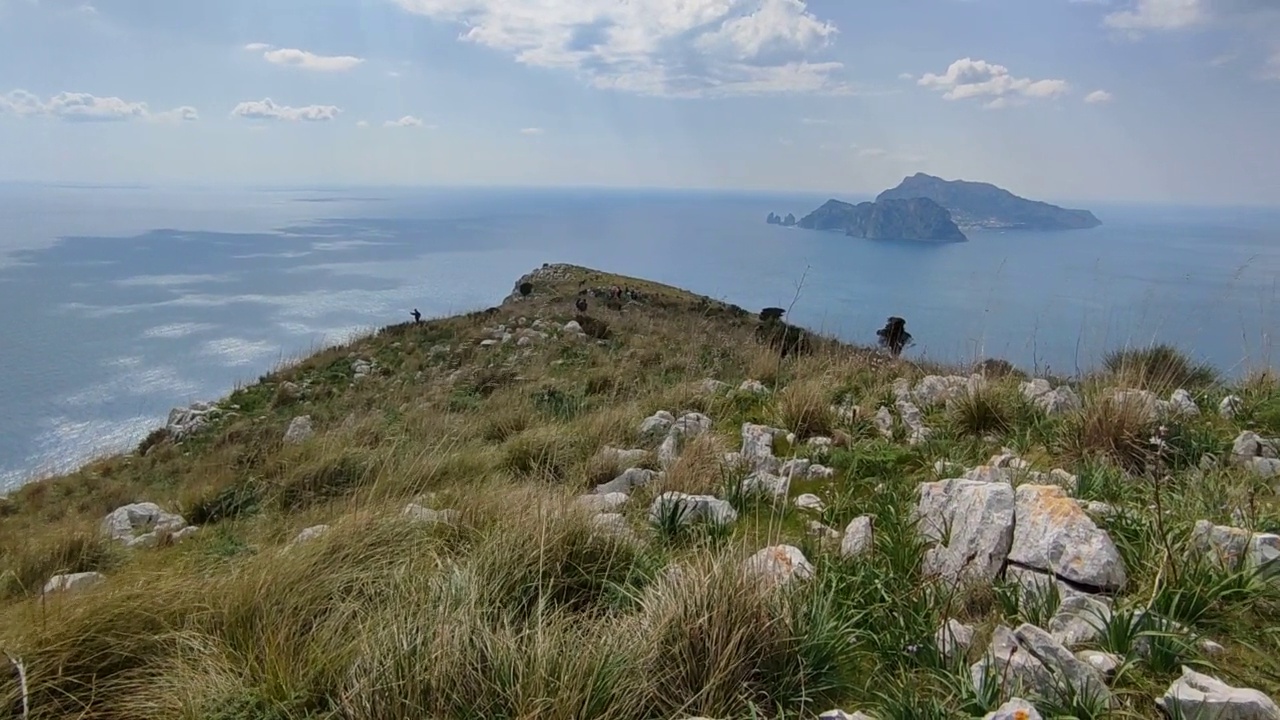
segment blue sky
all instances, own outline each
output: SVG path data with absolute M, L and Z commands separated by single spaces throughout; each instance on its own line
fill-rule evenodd
M 916 171 L 990 181 L 1042 199 L 1280 205 L 1280 0 L 503 0 L 0 0 L 0 180 L 211 184 L 595 185 L 877 192 Z

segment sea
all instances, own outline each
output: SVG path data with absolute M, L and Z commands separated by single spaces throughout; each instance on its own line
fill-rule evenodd
M 750 308 L 786 306 L 794 323 L 868 345 L 889 315 L 903 316 L 917 344 L 906 353 L 911 358 L 963 362 L 998 356 L 1030 371 L 1072 375 L 1088 370 L 1110 349 L 1168 341 L 1233 377 L 1273 365 L 1280 258 L 1280 209 L 1091 205 L 1104 224 L 1096 229 L 1054 233 L 973 231 L 967 244 L 870 241 L 765 224 L 768 212 L 804 214 L 830 197 L 859 202 L 857 195 L 565 189 L 272 188 L 256 189 L 0 185 L 0 490 L 133 445 L 177 406 L 217 398 L 277 366 L 381 325 L 405 321 L 414 307 L 427 316 L 444 316 L 491 306 L 510 293 L 519 276 L 547 262 L 569 262 L 663 282 Z

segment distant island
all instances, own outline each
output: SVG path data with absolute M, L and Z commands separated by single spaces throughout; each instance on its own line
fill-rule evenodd
M 872 202 L 853 204 L 833 199 L 798 221 L 790 213 L 784 218 L 771 212 L 766 220 L 770 224 L 818 230 L 841 231 L 851 236 L 872 239 L 915 240 L 958 242 L 967 240 L 963 230 L 982 229 L 1004 229 L 1050 231 L 1094 228 L 1103 223 L 1088 210 L 1066 209 L 1043 202 L 1025 199 L 992 184 L 959 180 L 951 181 L 922 173 L 918 173 L 904 179 L 897 187 L 884 191 Z
M 992 184 L 959 180 L 950 181 L 922 173 L 918 173 L 905 179 L 896 187 L 882 193 L 876 198 L 877 202 L 915 198 L 928 198 L 949 210 L 953 219 L 962 228 L 1037 230 L 1037 231 L 1085 229 L 1101 226 L 1101 221 L 1089 211 L 1063 208 L 1043 202 L 1025 199 Z
M 968 239 L 953 221 L 947 209 L 927 198 L 913 198 L 902 200 L 889 200 L 852 204 L 832 199 L 813 212 L 798 221 L 797 226 L 803 229 L 841 231 L 851 236 L 869 239 L 963 242 Z

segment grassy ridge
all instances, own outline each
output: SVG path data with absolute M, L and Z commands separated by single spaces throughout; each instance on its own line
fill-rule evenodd
M 536 276 L 530 298 L 514 296 L 493 311 L 396 326 L 282 368 L 229 395 L 209 427 L 180 443 L 157 432 L 138 453 L 99 460 L 72 474 L 26 485 L 0 504 L 0 645 L 25 665 L 31 718 L 525 718 L 810 717 L 835 705 L 885 718 L 973 717 L 1000 705 L 1000 688 L 973 687 L 967 672 L 996 623 L 1045 622 L 1050 599 L 1023 596 L 1010 587 L 958 588 L 931 581 L 922 572 L 924 545 L 911 519 L 919 483 L 936 479 L 937 460 L 972 468 L 1008 447 L 1041 471 L 1063 468 L 1080 477 L 1076 498 L 1114 506 L 1105 526 L 1124 556 L 1131 577 L 1118 608 L 1152 608 L 1186 628 L 1170 634 L 1150 624 L 1114 622 L 1099 645 L 1126 660 L 1112 684 L 1124 714 L 1146 718 L 1182 664 L 1203 663 L 1224 680 L 1280 697 L 1280 592 L 1245 569 L 1221 569 L 1190 546 L 1191 528 L 1198 519 L 1280 533 L 1274 487 L 1225 461 L 1240 430 L 1280 436 L 1280 388 L 1266 375 L 1231 389 L 1169 349 L 1116 353 L 1099 373 L 1077 380 L 1082 409 L 1051 418 L 1022 396 L 1017 373 L 990 372 L 985 388 L 925 412 L 932 436 L 913 446 L 902 426 L 883 438 L 870 418 L 878 406 L 893 406 L 895 380 L 940 372 L 832 341 L 817 342 L 813 355 L 784 359 L 755 341 L 753 313 L 655 283 L 568 267 Z M 639 422 L 659 410 L 705 412 L 714 430 L 689 444 L 659 485 L 637 489 L 621 509 L 632 534 L 601 532 L 575 498 L 625 470 L 600 449 L 646 447 Z M 743 471 L 724 462 L 746 421 L 795 432 L 795 452 L 834 467 L 835 478 L 792 483 L 791 495 L 813 492 L 825 500 L 821 513 L 745 496 L 738 489 Z M 99 535 L 98 521 L 118 505 L 156 501 L 202 529 L 178 545 L 131 551 Z M 653 527 L 646 518 L 651 499 L 666 490 L 719 495 L 733 503 L 741 518 L 728 529 Z M 814 580 L 771 590 L 743 569 L 742 558 L 779 542 L 799 546 L 816 567 Z M 1204 413 L 1162 424 L 1107 397 L 1116 386 L 1191 391 Z M 852 560 L 809 530 L 813 520 L 838 530 L 862 514 L 874 517 L 874 551 Z M 592 294 L 585 340 L 559 329 L 576 316 L 579 291 L 616 285 L 634 290 L 639 300 L 615 309 Z M 980 637 L 967 658 L 943 659 L 934 634 L 949 617 L 976 624 Z M 40 594 L 55 573 L 102 571 L 109 581 L 76 596 Z M 408 501 L 461 513 L 453 523 L 414 523 L 400 513 Z M 301 444 L 284 443 L 285 428 L 300 415 L 310 416 L 317 434 Z M 769 393 L 707 391 L 707 380 L 764 382 Z M 547 338 L 481 344 L 535 324 Z M 1244 399 L 1233 420 L 1214 411 L 1229 392 Z M 300 530 L 324 523 L 331 529 L 312 542 L 291 545 Z M 1101 710 L 1080 699 L 1077 707 L 1041 708 L 1090 718 Z M 376 363 L 370 376 L 355 380 L 353 359 Z M 816 435 L 835 439 L 830 452 L 803 443 Z M 1216 655 L 1199 646 L 1203 635 L 1226 648 Z M 17 699 L 16 682 L 0 688 Z

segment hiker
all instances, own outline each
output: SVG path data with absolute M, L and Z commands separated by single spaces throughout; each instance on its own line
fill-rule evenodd
M 411 313 L 414 319 L 415 324 L 420 323 L 421 319 L 421 314 L 417 308 L 414 308 Z
M 894 316 L 888 318 L 885 327 L 877 331 L 880 345 L 888 349 L 894 357 L 898 357 L 904 348 L 911 343 L 912 337 L 905 329 L 905 319 Z

